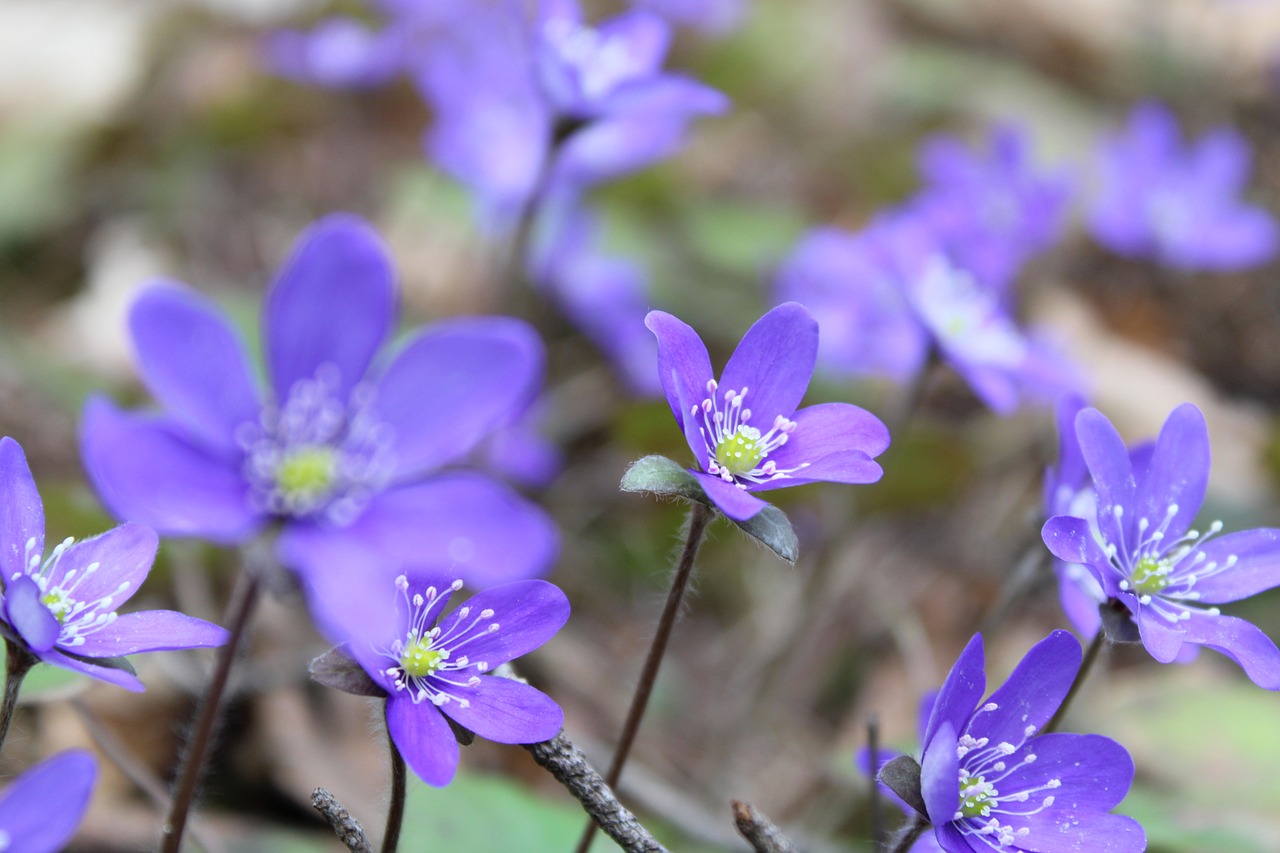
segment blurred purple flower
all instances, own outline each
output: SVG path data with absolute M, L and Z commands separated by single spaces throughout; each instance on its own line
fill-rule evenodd
M 722 36 L 738 26 L 745 14 L 747 0 L 632 0 L 633 6 L 660 14 L 674 23 L 693 27 L 713 36 Z
M 797 410 L 812 375 L 818 346 L 818 326 L 807 310 L 797 303 L 785 303 L 765 314 L 748 330 L 716 382 L 706 347 L 692 328 L 670 314 L 653 310 L 645 321 L 658 340 L 658 370 L 667 400 L 701 469 L 692 471 L 713 503 L 730 519 L 748 520 L 768 504 L 751 493 L 813 482 L 871 483 L 880 480 L 882 469 L 873 459 L 888 447 L 890 437 L 884 424 L 872 414 L 852 404 L 826 403 Z
M 824 365 L 839 373 L 884 373 L 902 382 L 922 369 L 930 349 L 953 367 L 989 407 L 1001 414 L 1011 413 L 1026 399 L 1050 400 L 1083 384 L 1076 368 L 1047 341 L 1024 332 L 1014 321 L 999 293 L 953 262 L 928 218 L 909 208 L 884 215 L 856 237 L 829 230 L 813 232 L 779 269 L 779 296 L 812 305 L 824 329 L 835 328 L 836 343 L 822 352 Z
M 982 635 L 974 636 L 945 680 L 924 731 L 920 786 L 937 843 L 949 853 L 973 853 L 990 850 L 1017 851 L 1079 850 L 1138 853 L 1146 848 L 1145 832 L 1133 818 L 1109 813 L 1127 794 L 1135 769 L 1126 749 L 1106 737 L 1066 733 L 1036 734 L 1053 716 L 1068 693 L 1081 664 L 1080 644 L 1066 631 L 1055 631 L 1030 650 L 1006 682 L 984 702 L 985 680 Z
M 1062 236 L 1072 184 L 1065 174 L 1047 174 L 1035 171 L 1027 134 L 1017 126 L 1005 124 L 991 130 L 988 151 L 975 152 L 952 136 L 936 136 L 924 142 L 919 153 L 919 167 L 926 184 L 911 203 L 926 220 L 954 261 L 990 287 L 1006 293 L 1027 259 L 1053 245 Z
M 403 60 L 401 30 L 390 27 L 376 32 L 363 22 L 348 17 L 334 17 L 323 21 L 307 34 L 297 31 L 278 31 L 269 37 L 266 48 L 273 70 L 280 75 L 301 83 L 337 88 L 369 88 L 385 84 L 400 72 Z
M 97 763 L 88 751 L 76 749 L 58 754 L 27 770 L 14 779 L 0 796 L 0 849 L 21 853 L 56 853 L 64 848 L 75 832 L 87 807 L 97 775 Z
M 183 286 L 163 283 L 146 291 L 133 306 L 130 321 L 143 380 L 167 411 L 160 415 L 124 413 L 101 397 L 87 405 L 81 442 L 86 467 L 105 504 L 120 517 L 145 521 L 165 534 L 202 537 L 220 543 L 242 543 L 273 520 L 283 525 L 277 553 L 294 570 L 351 572 L 351 566 L 402 558 L 452 565 L 470 583 L 479 586 L 540 574 L 548 568 L 556 550 L 556 530 L 541 511 L 501 484 L 477 473 L 439 473 L 441 468 L 465 458 L 492 431 L 512 422 L 526 407 L 539 383 L 543 357 L 540 341 L 526 324 L 509 318 L 481 317 L 446 321 L 412 335 L 387 359 L 374 363 L 394 323 L 395 284 L 390 260 L 379 237 L 366 223 L 346 214 L 323 218 L 305 232 L 266 296 L 262 334 L 270 388 L 262 390 L 238 336 L 214 305 Z
M 1280 232 L 1271 213 L 1238 200 L 1247 179 L 1250 155 L 1247 141 L 1228 126 L 1211 129 L 1193 145 L 1183 146 L 1176 116 L 1165 106 L 1150 102 L 1139 104 L 1130 115 L 1126 131 L 1104 139 L 1098 153 L 1101 186 L 1089 216 L 1090 231 L 1101 244 L 1126 257 L 1147 258 L 1177 270 L 1237 270 L 1267 263 L 1276 255 Z
M 340 614 L 336 638 L 387 695 L 385 714 L 389 734 L 408 765 L 427 783 L 443 787 L 453 778 L 459 759 L 458 744 L 445 716 L 482 737 L 501 743 L 535 743 L 555 737 L 563 722 L 563 712 L 553 700 L 529 685 L 485 673 L 542 645 L 567 622 L 570 604 L 559 588 L 538 579 L 504 584 L 482 591 L 448 614 L 442 615 L 452 593 L 460 589 L 463 581 L 433 571 L 398 575 L 393 584 L 366 585 L 358 591 L 334 590 L 339 597 L 327 609 Z
M 45 663 L 76 671 L 138 692 L 144 689 L 140 680 L 128 670 L 98 664 L 95 660 L 113 658 L 144 652 L 219 646 L 227 640 L 227 632 L 219 626 L 174 611 L 162 610 L 117 614 L 116 609 L 135 594 L 152 566 L 158 542 L 155 532 L 141 524 L 127 523 L 87 540 L 64 539 L 45 559 L 45 523 L 43 505 L 20 445 L 10 437 L 0 438 L 0 572 L 3 576 L 3 618 L 9 635 Z
M 1280 530 L 1264 528 L 1217 536 L 1223 524 L 1214 521 L 1205 533 L 1189 528 L 1204 499 L 1210 460 L 1208 433 L 1202 413 L 1189 403 L 1174 410 L 1165 423 L 1145 466 L 1136 465 L 1115 428 L 1097 409 L 1084 409 L 1075 418 L 1075 431 L 1096 492 L 1096 511 L 1091 521 L 1062 514 L 1047 520 L 1042 535 L 1051 552 L 1062 560 L 1087 565 L 1108 598 L 1122 602 L 1137 624 L 1143 644 L 1156 660 L 1166 664 L 1177 659 L 1185 644 L 1204 645 L 1233 659 L 1257 685 L 1280 690 L 1280 650 L 1261 630 L 1247 621 L 1221 613 L 1214 605 L 1238 600 L 1280 584 Z

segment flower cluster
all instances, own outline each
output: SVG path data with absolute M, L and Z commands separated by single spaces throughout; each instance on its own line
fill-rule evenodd
M 1135 459 L 1109 421 L 1096 409 L 1084 409 L 1075 416 L 1074 432 L 1093 483 L 1095 509 L 1084 517 L 1067 514 L 1050 517 L 1043 529 L 1044 542 L 1058 559 L 1087 567 L 1106 597 L 1122 604 L 1137 625 L 1143 644 L 1156 660 L 1167 664 L 1183 654 L 1184 644 L 1215 649 L 1237 663 L 1254 683 L 1271 690 L 1280 689 L 1280 650 L 1260 629 L 1245 620 L 1222 613 L 1217 605 L 1236 601 L 1280 584 L 1280 530 L 1265 528 L 1220 535 L 1222 524 L 1216 521 L 1203 530 L 1191 528 L 1204 499 L 1210 460 L 1208 433 L 1202 413 L 1194 406 L 1186 403 L 1171 413 L 1149 453 Z
M 147 523 L 164 534 L 201 537 L 223 543 L 243 542 L 272 521 L 283 526 L 277 549 L 284 564 L 304 574 L 350 572 L 353 565 L 378 564 L 374 555 L 435 561 L 456 566 L 460 576 L 477 586 L 537 575 L 547 570 L 558 546 L 555 530 L 543 513 L 503 484 L 478 473 L 441 473 L 440 468 L 465 459 L 489 433 L 514 421 L 533 397 L 542 372 L 542 345 L 528 326 L 510 318 L 486 317 L 447 321 L 413 334 L 387 359 L 377 359 L 393 326 L 395 293 L 392 265 L 380 240 L 368 225 L 350 215 L 334 215 L 317 222 L 302 237 L 265 297 L 263 338 L 269 381 L 262 389 L 233 327 L 207 299 L 178 284 L 160 283 L 145 291 L 133 306 L 130 322 L 142 377 L 166 411 L 161 415 L 123 412 L 99 397 L 87 405 L 81 437 L 85 466 L 102 499 L 117 516 Z
M 818 347 L 818 326 L 805 307 L 788 302 L 767 313 L 748 330 L 716 381 L 705 345 L 693 329 L 670 314 L 654 310 L 645 321 L 658 339 L 660 377 L 668 403 L 701 469 L 693 472 L 708 496 L 726 516 L 739 520 L 751 518 L 767 504 L 751 493 L 817 481 L 868 483 L 879 481 L 883 471 L 873 459 L 889 446 L 889 432 L 875 416 L 852 404 L 828 403 L 797 409 L 812 375 Z

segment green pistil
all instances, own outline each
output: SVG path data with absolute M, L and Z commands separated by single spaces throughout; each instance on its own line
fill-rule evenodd
M 336 453 L 331 447 L 313 446 L 298 449 L 285 458 L 276 471 L 276 483 L 280 491 L 292 501 L 310 502 L 325 496 L 333 487 L 337 471 Z
M 1161 593 L 1169 584 L 1168 576 L 1169 566 L 1164 562 L 1148 556 L 1140 559 L 1134 568 L 1130 583 L 1134 592 L 1139 595 L 1151 595 Z
M 733 475 L 741 475 L 754 471 L 763 454 L 760 441 L 761 434 L 759 430 L 748 426 L 740 426 L 735 433 L 724 438 L 717 446 L 715 452 L 715 459 L 719 466 Z
M 989 815 L 991 804 L 990 800 L 999 793 L 993 788 L 988 786 L 982 776 L 967 779 L 962 783 L 961 798 L 958 809 L 966 818 L 983 817 Z
M 424 637 L 411 641 L 404 649 L 400 658 L 401 669 L 408 676 L 419 678 L 429 676 L 437 670 L 446 658 L 445 653 L 432 647 L 429 639 Z
M 45 605 L 60 624 L 65 623 L 65 619 L 71 608 L 71 602 L 65 593 L 60 590 L 53 590 L 42 595 L 40 600 Z

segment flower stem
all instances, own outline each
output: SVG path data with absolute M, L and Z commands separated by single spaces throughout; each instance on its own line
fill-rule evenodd
M 225 621 L 230 623 L 228 641 L 219 651 L 215 669 L 202 701 L 181 765 L 168 815 L 162 830 L 161 853 L 178 853 L 188 815 L 190 811 L 218 719 L 223 697 L 237 652 L 258 599 L 261 583 L 259 573 L 253 566 L 246 565 L 237 580 Z
M 870 813 L 873 844 L 873 849 L 880 849 L 885 844 L 884 829 L 882 822 L 881 797 L 880 785 L 877 769 L 879 765 L 879 723 L 877 717 L 871 716 L 866 723 L 868 747 L 872 772 L 870 782 Z
M 891 853 L 907 853 L 928 827 L 929 823 L 922 816 L 916 816 L 896 840 Z
M 401 832 L 405 810 L 406 792 L 406 765 L 402 755 L 397 748 L 388 730 L 387 737 L 391 762 L 391 795 L 381 853 L 396 853 Z
M 1097 659 L 1106 639 L 1104 629 L 1100 628 L 1086 650 L 1079 670 L 1067 694 L 1058 709 L 1042 730 L 1042 734 L 1050 733 L 1056 730 Z
M 689 582 L 697 553 L 706 529 L 713 516 L 713 511 L 701 503 L 694 503 L 689 518 L 688 533 L 676 568 L 671 587 L 637 685 L 605 782 L 611 788 L 616 788 L 644 714 L 678 614 L 683 595 Z M 577 853 L 587 853 L 595 835 L 596 825 L 593 821 L 587 827 L 576 849 Z
M 0 745 L 2 747 L 15 711 L 21 684 L 26 675 L 39 660 L 26 647 L 19 643 L 6 639 L 6 676 L 3 703 L 0 707 Z

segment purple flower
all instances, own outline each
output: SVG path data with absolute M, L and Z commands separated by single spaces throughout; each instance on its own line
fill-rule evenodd
M 1202 413 L 1192 404 L 1182 404 L 1167 419 L 1144 468 L 1135 464 L 1114 426 L 1096 409 L 1085 409 L 1076 416 L 1075 431 L 1096 492 L 1097 511 L 1090 521 L 1062 514 L 1049 519 L 1042 530 L 1045 543 L 1060 560 L 1087 565 L 1108 597 L 1122 603 L 1136 622 L 1144 645 L 1156 660 L 1166 664 L 1178 658 L 1185 644 L 1204 645 L 1233 659 L 1257 685 L 1280 690 L 1280 650 L 1263 632 L 1246 620 L 1222 614 L 1215 605 L 1238 600 L 1280 584 L 1280 530 L 1264 528 L 1217 536 L 1223 525 L 1215 520 L 1204 533 L 1190 527 L 1204 500 L 1210 460 L 1208 433 Z
M 745 13 L 746 0 L 632 0 L 633 6 L 649 10 L 662 15 L 675 23 L 694 27 L 710 35 L 725 35 L 740 23 Z
M 930 223 L 954 261 L 989 286 L 1005 293 L 1028 258 L 1052 246 L 1062 235 L 1071 186 L 1065 175 L 1042 174 L 1034 170 L 1028 137 L 1020 127 L 1002 124 L 991 131 L 988 152 L 974 152 L 953 136 L 937 136 L 925 141 L 919 152 L 919 167 L 926 185 L 911 203 Z
M 847 483 L 878 482 L 883 471 L 874 460 L 889 444 L 888 430 L 875 416 L 858 407 L 843 403 L 825 403 L 797 410 L 813 371 L 818 345 L 818 325 L 803 305 L 788 302 L 767 313 L 748 330 L 716 382 L 707 350 L 695 330 L 672 315 L 651 311 L 644 322 L 657 338 L 659 374 L 668 402 L 701 469 L 693 472 L 712 502 L 731 520 L 750 519 L 767 504 L 751 493 L 823 480 Z
M 115 610 L 134 594 L 150 570 L 157 547 L 156 533 L 141 524 L 127 523 L 95 537 L 78 542 L 69 538 L 56 545 L 46 559 L 43 505 L 20 445 L 10 437 L 0 438 L 0 571 L 3 583 L 2 613 L 8 635 L 17 639 L 42 662 L 87 674 L 137 692 L 144 686 L 132 672 L 116 667 L 100 665 L 94 661 L 144 652 L 218 646 L 227 641 L 227 631 L 215 625 L 174 611 L 143 611 L 120 615 Z
M 1066 631 L 1055 631 L 1030 650 L 1006 682 L 985 700 L 984 654 L 981 634 L 972 639 L 945 680 L 926 727 L 921 765 L 921 790 L 937 842 L 947 853 L 977 853 L 981 851 L 1046 851 L 1087 850 L 1093 853 L 1138 853 L 1146 848 L 1145 832 L 1132 818 L 1108 813 L 1126 796 L 1135 768 L 1125 748 L 1106 737 L 1066 733 L 1037 734 L 1060 707 L 1081 665 L 1080 644 Z
M 262 336 L 269 382 L 261 386 L 233 329 L 213 304 L 185 287 L 165 283 L 145 291 L 132 308 L 130 321 L 142 377 L 166 411 L 159 415 L 124 413 L 104 399 L 93 399 L 86 408 L 81 440 L 86 467 L 105 504 L 120 517 L 144 521 L 167 535 L 197 536 L 221 543 L 241 543 L 272 522 L 283 525 L 278 552 L 284 564 L 298 570 L 350 573 L 352 566 L 403 558 L 455 566 L 459 575 L 478 587 L 545 572 L 557 550 L 555 529 L 541 511 L 501 484 L 479 473 L 441 473 L 440 468 L 465 458 L 490 433 L 520 415 L 537 388 L 542 368 L 542 346 L 528 325 L 510 318 L 484 317 L 450 320 L 410 335 L 388 358 L 377 358 L 394 324 L 395 289 L 391 264 L 382 242 L 366 223 L 345 214 L 322 219 L 305 233 L 266 296 Z
M 1227 126 L 1211 129 L 1192 146 L 1183 146 L 1176 117 L 1166 106 L 1150 102 L 1137 105 L 1131 114 L 1125 132 L 1104 139 L 1098 153 L 1101 188 L 1089 214 L 1089 228 L 1099 242 L 1121 256 L 1150 259 L 1179 270 L 1236 270 L 1267 263 L 1275 256 L 1280 237 L 1274 217 L 1268 211 L 1238 201 L 1248 175 L 1250 152 L 1245 138 Z
M 73 835 L 87 807 L 97 774 L 96 760 L 85 750 L 69 750 L 46 760 L 18 776 L 0 795 L 0 849 L 23 853 L 56 853 L 64 848 Z
M 448 614 L 443 613 L 452 593 L 462 588 L 462 580 L 436 572 L 416 571 L 399 575 L 393 583 L 372 585 L 355 594 L 347 593 L 331 608 L 341 612 L 338 631 L 349 653 L 387 694 L 385 714 L 389 734 L 408 765 L 427 783 L 441 787 L 452 779 L 460 756 L 455 736 L 444 717 L 487 739 L 503 743 L 534 743 L 555 737 L 563 722 L 563 712 L 553 700 L 534 688 L 512 679 L 486 674 L 496 667 L 542 645 L 568 620 L 569 602 L 555 585 L 535 580 L 498 585 L 478 594 Z

